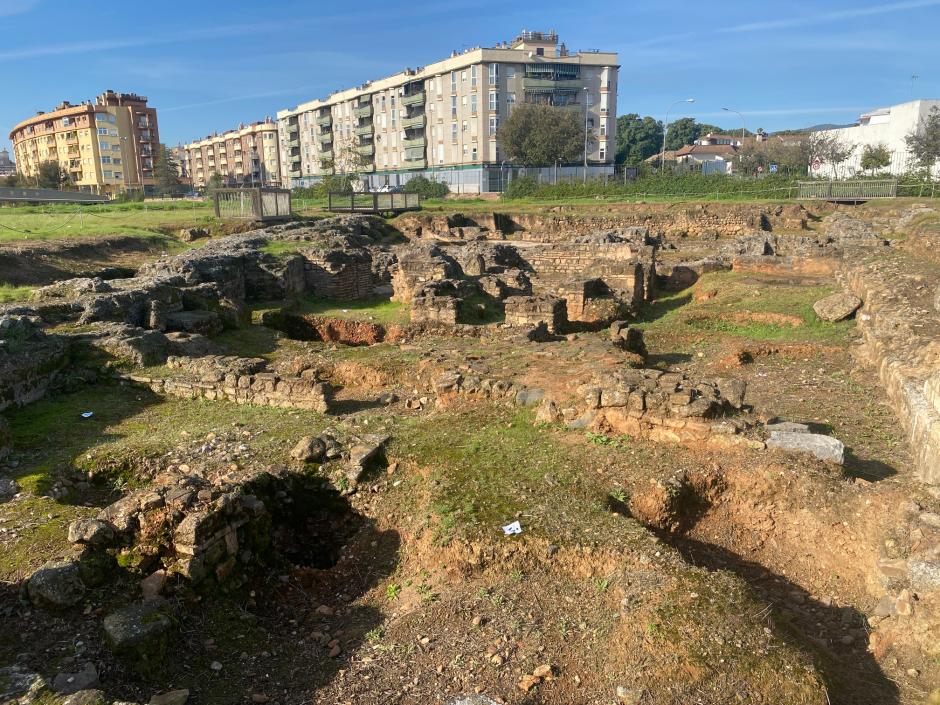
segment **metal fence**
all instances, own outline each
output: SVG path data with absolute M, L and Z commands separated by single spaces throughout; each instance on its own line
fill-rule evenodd
M 420 210 L 420 195 L 413 193 L 354 192 L 348 193 L 329 193 L 328 198 L 328 210 L 335 212 L 388 213 L 416 210 Z
M 805 200 L 820 200 L 843 201 L 866 200 L 897 197 L 898 187 L 898 181 L 893 179 L 880 179 L 876 180 L 820 181 L 798 181 L 798 199 Z
M 213 193 L 214 208 L 216 217 L 223 219 L 245 219 L 266 221 L 287 219 L 291 217 L 291 192 L 287 189 L 265 188 L 238 188 L 236 189 L 216 189 Z
M 29 188 L 18 188 L 0 187 L 0 202 L 64 203 L 106 203 L 110 199 L 106 196 L 84 191 L 65 191 L 53 189 Z

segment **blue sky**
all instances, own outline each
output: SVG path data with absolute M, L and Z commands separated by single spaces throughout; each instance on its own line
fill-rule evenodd
M 937 62 L 940 0 L 790 0 L 786 2 L 607 2 L 599 0 L 519 2 L 503 0 L 393 0 L 328 3 L 296 0 L 84 3 L 71 0 L 0 0 L 0 122 L 5 134 L 18 121 L 65 98 L 75 103 L 109 89 L 142 93 L 157 107 L 162 141 L 172 145 L 258 119 L 332 91 L 445 57 L 453 50 L 510 39 L 522 29 L 555 29 L 569 48 L 616 50 L 621 59 L 618 111 L 660 117 L 672 101 L 695 96 L 695 105 L 676 108 L 669 118 L 685 115 L 736 128 L 741 119 L 720 110 L 724 106 L 743 112 L 748 129 L 775 130 L 827 122 L 853 122 L 862 111 L 919 97 L 940 99 L 940 69 Z

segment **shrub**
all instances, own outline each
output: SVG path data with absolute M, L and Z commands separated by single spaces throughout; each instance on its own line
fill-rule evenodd
M 504 197 L 510 199 L 531 197 L 537 195 L 543 187 L 540 187 L 534 178 L 525 176 L 521 176 L 513 179 L 508 183 L 504 192 Z
M 408 181 L 403 188 L 404 192 L 409 193 L 417 193 L 423 198 L 445 198 L 449 192 L 449 188 L 446 183 L 437 181 L 423 176 L 416 176 Z

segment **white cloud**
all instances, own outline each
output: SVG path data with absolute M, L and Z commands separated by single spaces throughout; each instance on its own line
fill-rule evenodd
M 27 13 L 39 6 L 41 0 L 0 0 L 0 17 L 12 16 Z

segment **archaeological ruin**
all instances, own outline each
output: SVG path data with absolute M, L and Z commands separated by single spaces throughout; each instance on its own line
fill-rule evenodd
M 302 219 L 210 237 L 140 263 L 131 276 L 89 276 L 42 282 L 26 301 L 0 303 L 0 702 L 5 703 L 686 703 L 938 703 L 940 694 L 940 211 L 928 202 L 890 204 L 605 204 L 495 212 L 474 207 L 407 213 L 391 220 L 357 215 Z

